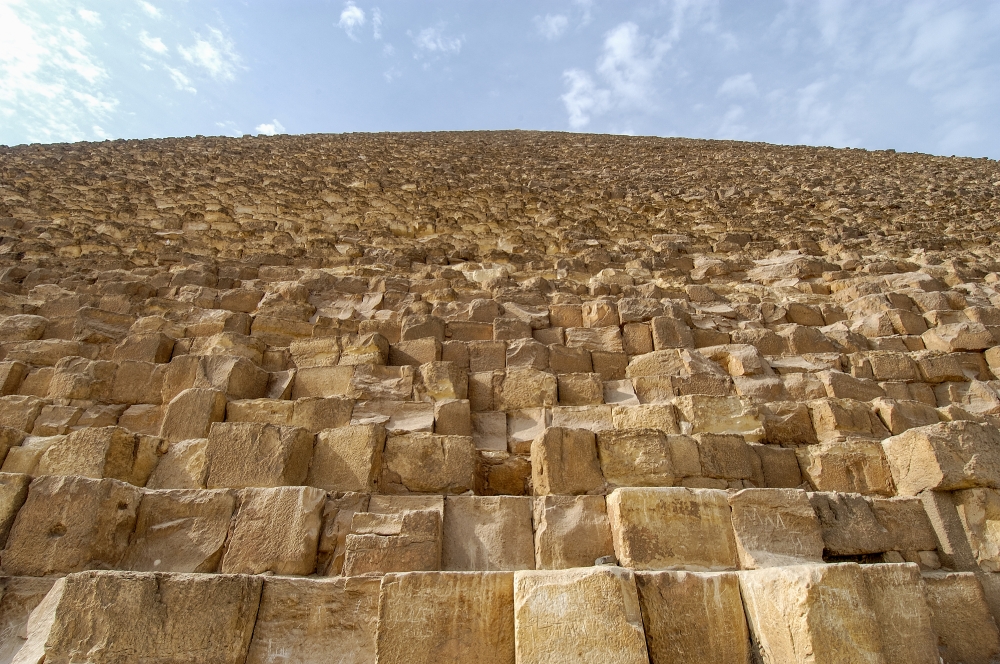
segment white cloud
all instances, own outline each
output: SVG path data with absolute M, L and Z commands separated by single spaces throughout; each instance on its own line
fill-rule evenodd
M 200 34 L 195 34 L 196 42 L 190 47 L 181 46 L 177 49 L 186 61 L 205 70 L 213 79 L 221 81 L 235 79 L 236 70 L 241 66 L 241 58 L 237 52 L 234 43 L 219 30 L 214 28 L 209 28 L 209 34 L 207 39 L 203 39 Z
M 741 105 L 733 105 L 727 111 L 723 117 L 719 127 L 716 133 L 717 138 L 724 139 L 747 140 L 752 137 L 750 127 L 744 123 L 746 115 L 745 110 Z
M 100 25 L 101 21 L 100 16 L 97 12 L 81 8 L 76 10 L 78 15 L 84 22 L 93 25 Z
M 285 128 L 276 118 L 270 123 L 263 123 L 255 127 L 255 131 L 260 134 L 271 136 L 279 134 L 287 133 Z
M 588 25 L 592 20 L 592 8 L 595 0 L 574 0 L 574 4 L 580 7 L 582 13 L 581 20 L 581 25 Z
M 559 38 L 565 31 L 568 25 L 568 18 L 564 15 L 558 14 L 554 15 L 550 14 L 543 16 L 535 16 L 534 21 L 537 31 L 544 37 L 549 40 L 554 40 Z
M 718 88 L 717 95 L 721 96 L 740 97 L 752 97 L 757 96 L 758 91 L 751 72 L 740 75 L 729 76 Z
M 597 87 L 592 79 L 586 72 L 574 69 L 565 71 L 563 75 L 568 89 L 561 97 L 569 116 L 570 127 L 575 130 L 579 130 L 589 124 L 592 115 L 605 113 L 610 105 L 610 92 Z
M 171 78 L 176 88 L 179 90 L 195 94 L 197 93 L 197 90 L 192 84 L 190 80 L 183 72 L 178 69 L 167 66 L 165 67 Z
M 161 11 L 155 6 L 149 2 L 144 0 L 140 0 L 138 3 L 141 8 L 149 15 L 154 18 L 158 19 L 162 17 Z
M 383 19 L 382 14 L 379 8 L 375 7 L 372 11 L 373 38 L 377 40 L 381 39 L 381 27 Z
M 342 11 L 339 19 L 338 26 L 344 30 L 351 39 L 356 39 L 355 34 L 355 30 L 366 23 L 366 16 L 364 11 L 352 2 L 348 2 Z
M 56 19 L 36 13 L 37 5 L 15 0 L 0 1 L 0 115 L 5 119 L 0 125 L 0 141 L 23 140 L 44 142 L 81 140 L 94 137 L 93 127 L 108 118 L 118 106 L 118 99 L 102 90 L 108 75 L 102 63 L 92 54 L 90 44 L 85 36 L 67 23 L 84 16 L 77 13 L 60 14 Z
M 603 54 L 598 62 L 597 71 L 611 86 L 620 103 L 626 105 L 649 104 L 654 91 L 650 84 L 668 46 L 664 41 L 652 41 L 640 34 L 637 24 L 627 22 L 616 27 L 606 35 Z
M 449 37 L 444 34 L 441 28 L 437 27 L 423 29 L 413 38 L 413 42 L 419 51 L 424 51 L 429 53 L 452 54 L 456 54 L 460 52 L 463 41 L 463 37 Z
M 150 37 L 148 33 L 144 30 L 139 33 L 139 39 L 143 46 L 152 51 L 159 54 L 163 54 L 167 52 L 168 48 L 159 37 Z
M 216 122 L 214 125 L 223 130 L 225 134 L 234 137 L 242 137 L 243 133 L 238 124 L 230 119 L 222 122 Z

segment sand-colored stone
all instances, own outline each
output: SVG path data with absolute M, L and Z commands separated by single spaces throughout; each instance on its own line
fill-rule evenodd
M 445 501 L 442 560 L 442 568 L 446 570 L 465 571 L 510 571 L 535 568 L 532 526 L 532 501 L 531 497 L 505 496 L 448 496 Z
M 947 491 L 978 487 L 1000 488 L 1000 432 L 988 425 L 965 421 L 955 421 L 911 429 L 882 442 L 898 493 L 902 495 L 914 495 L 928 489 Z
M 623 566 L 638 570 L 681 569 L 704 571 L 735 569 L 739 563 L 730 510 L 725 491 L 673 487 L 668 488 L 618 488 L 607 496 L 607 507 L 616 556 Z
M 559 494 L 564 495 L 574 495 L 602 492 L 604 485 L 604 478 L 602 474 L 594 434 L 586 430 L 549 427 L 531 442 L 532 480 L 535 495 Z
M 387 438 L 383 458 L 383 465 L 380 492 L 402 494 L 411 493 L 438 493 L 459 494 L 473 489 L 476 466 L 476 450 L 471 437 L 457 436 L 442 436 L 430 434 L 413 434 L 404 436 L 391 436 Z
M 385 445 L 385 428 L 381 424 L 347 426 L 322 431 L 317 435 L 311 462 L 305 484 L 329 491 L 351 491 L 372 492 L 376 489 L 381 471 L 382 452 Z
M 287 427 L 247 422 L 243 423 L 217 423 L 211 426 L 205 453 L 208 467 L 207 488 L 271 487 L 300 485 L 305 482 L 313 454 L 314 436 L 308 431 L 298 427 Z
M 937 573 L 926 575 L 923 580 L 924 594 L 931 613 L 931 625 L 936 636 L 940 659 L 946 664 L 989 664 L 1000 658 L 1000 637 L 995 620 L 991 614 L 982 587 L 974 574 L 967 573 Z
M 607 516 L 605 496 L 563 496 L 549 495 L 534 498 L 533 509 L 534 537 L 534 560 L 536 569 L 562 569 L 592 566 L 599 559 L 614 555 L 610 524 Z
M 523 571 L 514 573 L 514 627 L 516 634 L 516 661 L 520 664 L 550 664 L 600 661 L 612 664 L 647 664 L 648 658 L 641 611 L 634 575 L 630 570 L 611 566 L 553 571 Z
M 745 489 L 729 496 L 729 501 L 732 511 L 733 527 L 741 569 L 747 569 L 823 562 L 823 552 L 824 544 L 820 522 L 805 492 L 793 489 Z

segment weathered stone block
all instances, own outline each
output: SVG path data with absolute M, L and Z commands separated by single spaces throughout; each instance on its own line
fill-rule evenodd
M 747 489 L 731 495 L 729 501 L 732 511 L 733 528 L 741 567 L 747 569 L 811 563 L 822 563 L 824 544 L 820 522 L 805 492 L 793 489 Z
M 305 481 L 313 454 L 313 435 L 305 429 L 247 422 L 233 423 L 215 423 L 209 432 L 206 456 L 208 467 L 207 488 L 273 487 L 302 485 Z
M 533 509 L 534 537 L 534 560 L 536 569 L 561 569 L 592 566 L 597 559 L 614 555 L 614 551 L 604 496 L 553 496 L 534 497 Z
M 932 573 L 924 576 L 924 593 L 931 612 L 931 625 L 936 636 L 940 658 L 946 664 L 990 664 L 1000 658 L 1000 633 L 992 616 L 981 586 L 975 575 L 971 573 Z
M 964 421 L 956 421 L 915 428 L 883 441 L 883 445 L 898 493 L 902 495 L 915 495 L 927 489 L 946 491 L 978 487 L 1000 488 L 1000 432 L 988 425 Z
M 588 431 L 576 429 L 566 429 L 553 427 L 547 429 L 531 442 L 532 482 L 535 495 L 563 494 L 572 495 L 602 492 L 604 485 L 604 478 L 601 471 L 594 434 Z
M 532 499 L 528 497 L 506 496 L 448 496 L 445 501 L 442 564 L 443 569 L 461 571 L 510 571 L 535 568 L 535 561 L 532 532 Z
M 341 491 L 351 491 L 372 492 L 376 490 L 381 471 L 382 455 L 386 437 L 384 426 L 376 424 L 343 427 L 321 431 L 317 436 L 306 484 L 332 492 Z
M 817 491 L 833 491 L 890 496 L 896 494 L 892 475 L 882 447 L 878 442 L 856 439 L 801 447 L 796 450 L 803 476 Z
M 208 437 L 211 424 L 224 421 L 226 405 L 226 397 L 223 392 L 211 389 L 191 388 L 181 392 L 166 405 L 159 436 L 171 442 L 199 438 Z
M 601 431 L 597 436 L 597 445 L 601 466 L 601 471 L 609 488 L 625 486 L 672 486 L 676 480 L 666 434 L 656 429 L 620 430 Z
M 476 466 L 476 450 L 471 437 L 457 436 L 442 436 L 431 434 L 411 434 L 402 436 L 388 436 L 383 455 L 383 467 L 380 491 L 392 494 L 425 493 L 459 494 L 473 489 Z

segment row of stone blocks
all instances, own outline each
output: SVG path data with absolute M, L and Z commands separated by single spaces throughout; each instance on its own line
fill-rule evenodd
M 617 664 L 885 664 L 991 664 L 1000 656 L 1000 636 L 976 577 L 970 573 L 920 575 L 914 564 L 842 565 L 802 565 L 741 572 L 703 573 L 676 571 L 637 572 L 610 565 L 554 571 L 482 572 L 416 572 L 345 579 L 311 579 L 238 575 L 203 575 L 94 571 L 73 574 L 55 581 L 12 577 L 2 580 L 0 654 L 15 664 L 116 664 L 130 662 L 299 663 L 538 664 L 606 662 Z
M 109 568 L 137 571 L 347 576 L 414 571 L 478 571 L 571 568 L 615 559 L 625 567 L 642 570 L 683 569 L 700 571 L 750 569 L 822 561 L 842 557 L 920 563 L 924 569 L 939 569 L 938 538 L 920 498 L 871 498 L 855 494 L 813 493 L 792 489 L 747 489 L 737 492 L 677 487 L 617 489 L 608 496 L 392 496 L 358 493 L 329 494 L 313 487 L 285 487 L 232 490 L 147 490 L 114 480 L 44 476 L 29 483 L 26 476 L 0 475 L 5 547 L 0 555 L 3 572 L 17 576 L 46 576 Z

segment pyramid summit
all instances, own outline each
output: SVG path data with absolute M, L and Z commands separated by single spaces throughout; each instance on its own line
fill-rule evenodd
M 1000 169 L 996 161 L 877 151 L 643 137 L 504 131 L 131 140 L 0 147 L 0 662 L 212 662 L 711 663 L 985 663 L 1000 661 Z

